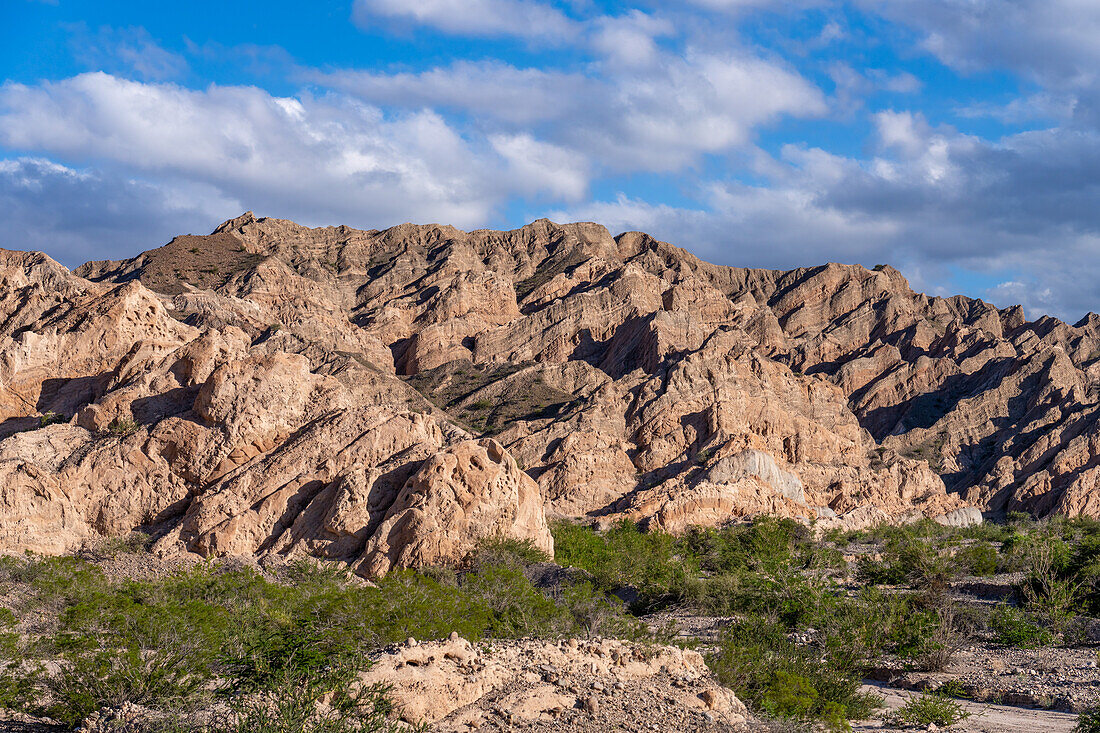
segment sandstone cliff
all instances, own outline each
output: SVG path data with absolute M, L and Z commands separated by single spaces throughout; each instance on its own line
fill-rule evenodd
M 783 272 L 714 266 L 638 232 L 613 236 L 596 224 L 556 225 L 543 219 L 510 233 L 405 225 L 382 231 L 312 228 L 248 214 L 226 222 L 210 236 L 186 236 L 128 261 L 87 263 L 72 274 L 43 255 L 0 251 L 0 550 L 63 551 L 90 537 L 144 528 L 157 533 L 162 550 L 184 549 L 208 555 L 299 552 L 346 560 L 367 574 L 461 556 L 482 534 L 512 536 L 550 548 L 546 516 L 628 518 L 671 530 L 770 513 L 845 527 L 926 516 L 952 522 L 975 521 L 974 509 L 1100 514 L 1096 483 L 1100 317 L 1071 326 L 1049 319 L 1026 323 L 1020 308 L 998 310 L 978 300 L 924 297 L 894 269 L 833 265 Z

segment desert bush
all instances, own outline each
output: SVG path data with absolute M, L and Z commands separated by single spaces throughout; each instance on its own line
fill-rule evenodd
M 72 724 L 97 708 L 130 702 L 157 708 L 187 709 L 208 699 L 213 692 L 253 691 L 261 701 L 267 692 L 332 683 L 327 676 L 334 669 L 349 669 L 373 649 L 408 638 L 443 639 L 454 631 L 474 641 L 485 636 L 566 636 L 610 633 L 628 638 L 647 638 L 645 626 L 625 613 L 619 603 L 588 583 L 562 588 L 552 598 L 536 589 L 523 575 L 522 562 L 535 557 L 525 545 L 490 544 L 476 565 L 445 582 L 409 571 L 391 573 L 371 587 L 351 582 L 345 569 L 302 562 L 280 571 L 278 583 L 250 569 L 228 569 L 213 563 L 150 581 L 112 581 L 89 562 L 74 558 L 19 559 L 0 562 L 0 584 L 21 584 L 24 605 L 15 610 L 24 618 L 48 617 L 18 669 L 0 659 L 0 699 Z M 254 723 L 273 711 L 270 704 L 244 710 Z M 276 708 L 279 720 L 292 720 L 307 708 Z M 46 659 L 58 662 L 48 670 L 40 663 Z M 346 728 L 306 727 L 319 732 Z
M 107 430 L 111 435 L 120 436 L 127 436 L 136 432 L 141 426 L 131 418 L 123 417 L 117 417 L 108 426 Z
M 1009 646 L 1027 649 L 1050 645 L 1055 641 L 1052 633 L 1036 623 L 1023 611 L 1013 606 L 998 606 L 990 615 L 989 624 L 997 642 Z
M 967 545 L 958 549 L 954 556 L 955 563 L 963 571 L 974 576 L 988 576 L 993 575 L 997 572 L 998 564 L 998 554 L 996 549 L 989 541 L 982 541 Z
M 979 542 L 988 542 L 1003 543 L 1017 531 L 1011 524 L 985 521 L 979 524 L 954 529 L 955 536 L 961 539 L 971 540 Z
M 1008 511 L 1005 517 L 1006 524 L 1016 527 L 1028 527 L 1033 525 L 1035 521 L 1033 517 L 1028 512 L 1014 511 Z
M 645 623 L 623 613 L 621 604 L 609 598 L 590 583 L 582 582 L 566 587 L 556 597 L 557 602 L 572 616 L 573 628 L 589 637 L 596 636 L 608 636 L 633 640 L 644 640 L 652 635 Z
M 785 627 L 759 616 L 753 616 L 729 625 L 720 638 L 717 651 L 710 656 L 709 662 L 722 683 L 734 690 L 742 700 L 754 710 L 772 717 L 837 721 L 868 717 L 881 703 L 881 698 L 860 692 L 861 677 L 858 671 L 822 654 L 821 649 L 796 644 L 789 639 Z
M 529 540 L 521 540 L 499 537 L 484 538 L 476 547 L 463 561 L 464 566 L 474 568 L 495 565 L 511 567 L 524 567 L 535 563 L 551 561 L 550 556 L 542 550 L 538 548 Z
M 825 539 L 838 546 L 845 546 L 856 542 L 863 543 L 886 543 L 890 541 L 907 540 L 915 538 L 942 543 L 958 543 L 968 540 L 982 542 L 1003 542 L 1013 535 L 1026 530 L 1034 524 L 1028 516 L 1028 524 L 988 521 L 965 527 L 953 527 L 942 525 L 928 519 L 905 525 L 895 525 L 885 524 L 859 530 L 833 530 L 825 534 Z
M 936 606 L 933 612 L 934 620 L 930 630 L 913 651 L 914 666 L 920 671 L 933 672 L 941 672 L 946 670 L 954 660 L 960 649 L 968 642 L 968 637 L 956 623 L 955 609 L 952 603 Z
M 568 635 L 572 628 L 572 617 L 558 604 L 530 584 L 520 569 L 500 566 L 488 566 L 464 578 L 461 583 L 461 590 L 476 600 L 490 611 L 488 627 L 485 631 L 489 636 L 507 638 L 521 636 L 553 636 Z
M 905 705 L 884 717 L 889 723 L 897 725 L 927 727 L 933 725 L 940 727 L 949 727 L 969 717 L 970 713 L 957 701 L 949 697 L 932 692 L 912 697 Z
M 386 689 L 381 687 L 359 689 L 349 686 L 333 687 L 310 679 L 304 682 L 286 681 L 279 686 L 260 694 L 232 698 L 229 703 L 230 711 L 211 726 L 194 727 L 194 733 L 270 733 L 414 733 L 427 730 L 426 727 L 413 727 L 389 722 L 388 715 L 392 707 L 386 696 Z M 322 697 L 327 703 L 322 706 L 317 703 Z
M 75 726 L 91 713 L 103 707 L 119 706 L 126 702 L 153 707 L 165 705 L 175 706 L 194 702 L 207 678 L 202 669 L 192 658 L 195 648 L 185 644 L 170 648 L 143 650 L 136 645 L 130 644 L 123 648 L 72 649 L 64 652 L 59 660 L 57 673 L 48 674 L 36 673 L 29 681 L 29 688 L 34 691 L 35 710 L 65 725 Z
M 39 416 L 39 428 L 43 428 L 55 424 L 61 424 L 67 422 L 67 418 L 63 415 L 52 411 L 48 411 Z
M 913 534 L 898 533 L 888 539 L 879 561 L 865 556 L 860 559 L 857 565 L 857 580 L 867 583 L 890 585 L 906 585 L 926 591 L 942 592 L 957 575 L 958 571 L 954 560 L 949 553 L 939 548 L 933 543 Z
M 649 610 L 674 604 L 685 604 L 699 611 L 724 612 L 752 606 L 752 598 L 760 595 L 760 584 L 780 575 L 789 577 L 792 569 L 843 564 L 839 553 L 816 543 L 806 527 L 790 520 L 760 518 L 752 523 L 720 528 L 693 528 L 677 538 L 662 532 L 642 532 L 634 523 L 620 522 L 605 532 L 573 524 L 560 523 L 553 526 L 556 562 L 590 571 L 597 586 L 605 590 L 633 586 L 641 597 L 638 610 Z
M 407 729 L 388 722 L 387 716 L 392 708 L 385 696 L 386 688 L 379 686 L 364 687 L 356 683 L 356 674 L 361 669 L 355 645 L 347 639 L 336 640 L 319 630 L 304 625 L 271 634 L 253 636 L 238 655 L 225 660 L 232 684 L 227 688 L 230 713 L 213 726 L 218 733 L 384 733 Z
M 1026 570 L 1026 577 L 1017 589 L 1024 606 L 1027 610 L 1043 619 L 1047 625 L 1061 631 L 1075 614 L 1082 591 L 1083 580 L 1078 578 L 1071 570 L 1071 557 L 1072 551 L 1063 539 L 1050 533 L 1044 533 L 1023 544 L 1020 551 Z
M 877 559 L 865 555 L 857 558 L 856 580 L 862 584 L 883 585 L 901 585 L 905 583 L 906 574 L 900 566 L 885 559 Z
M 953 698 L 970 698 L 970 693 L 964 688 L 962 683 L 958 679 L 952 678 L 942 683 L 935 689 L 935 693 L 939 696 Z
M 1100 707 L 1090 707 L 1079 714 L 1078 721 L 1074 729 L 1074 733 L 1100 733 Z
M 1029 572 L 1032 568 L 1031 563 L 1039 556 L 1053 568 L 1062 569 L 1069 567 L 1072 554 L 1072 543 L 1066 541 L 1054 525 L 1049 522 L 1030 531 L 1015 531 L 1003 544 L 1001 550 L 1001 570 L 1008 572 Z
M 623 520 L 617 523 L 606 532 L 599 533 L 590 528 L 568 523 L 558 523 L 553 526 L 556 562 L 585 570 L 591 574 L 597 587 L 608 591 L 625 586 L 633 586 L 638 590 L 644 606 L 650 608 L 673 602 L 672 589 L 680 586 L 685 577 L 698 571 L 676 553 L 678 541 L 665 532 L 643 532 L 634 523 Z

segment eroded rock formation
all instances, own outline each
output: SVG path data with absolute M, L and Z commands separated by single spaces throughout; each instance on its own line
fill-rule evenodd
M 714 266 L 638 232 L 613 237 L 597 224 L 558 225 L 542 220 L 508 233 L 406 225 L 382 231 L 306 227 L 246 213 L 207 236 L 186 236 L 127 261 L 87 263 L 72 274 L 42 254 L 0 251 L 0 549 L 61 552 L 91 537 L 149 528 L 165 552 L 183 549 L 207 555 L 299 552 L 348 561 L 366 574 L 460 557 L 483 535 L 510 535 L 550 549 L 547 517 L 627 518 L 675 531 L 691 524 L 719 524 L 767 512 L 842 527 L 927 516 L 959 524 L 976 520 L 974 509 L 1100 514 L 1098 495 L 1100 316 L 1069 326 L 1049 318 L 1027 323 L 1020 308 L 999 310 L 978 300 L 921 296 L 893 268 L 832 265 L 784 272 Z
M 546 724 L 545 729 L 599 731 L 621 728 L 624 720 L 642 720 L 671 725 L 675 719 L 679 731 L 744 731 L 749 712 L 737 697 L 714 678 L 700 653 L 668 646 L 645 646 L 610 639 L 473 643 L 453 635 L 450 641 L 408 644 L 378 656 L 361 679 L 362 684 L 387 686 L 396 717 L 411 724 L 430 724 L 438 731 L 511 730 L 517 726 Z

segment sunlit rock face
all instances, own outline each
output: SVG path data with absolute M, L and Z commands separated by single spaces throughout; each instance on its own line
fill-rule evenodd
M 1049 318 L 1027 323 L 1020 308 L 999 310 L 978 300 L 921 296 L 893 269 L 830 264 L 785 272 L 715 266 L 638 232 L 613 237 L 597 224 L 557 225 L 544 219 L 508 233 L 405 224 L 383 231 L 307 227 L 245 213 L 206 236 L 186 236 L 127 261 L 89 263 L 71 273 L 42 254 L 0 251 L 0 551 L 64 552 L 92 538 L 143 530 L 156 534 L 158 551 L 209 555 L 299 553 L 347 561 L 365 575 L 460 558 L 484 536 L 511 536 L 551 550 L 548 517 L 625 518 L 671 531 L 773 514 L 840 528 L 927 517 L 955 525 L 979 521 L 982 510 L 1100 514 L 1097 381 L 1100 377 L 1100 318 L 1092 315 L 1073 327 Z

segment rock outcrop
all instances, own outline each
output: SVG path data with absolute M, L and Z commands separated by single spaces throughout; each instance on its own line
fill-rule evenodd
M 546 730 L 602 731 L 618 729 L 625 720 L 644 720 L 663 729 L 690 731 L 744 731 L 748 713 L 739 699 L 716 681 L 699 653 L 674 647 L 643 645 L 608 639 L 472 643 L 453 634 L 450 641 L 408 644 L 379 655 L 359 680 L 364 685 L 386 685 L 397 718 L 411 724 L 431 724 L 437 731 L 514 730 L 518 724 Z
M 550 556 L 553 552 L 553 540 L 547 527 L 542 497 L 538 485 L 518 467 L 513 458 L 494 439 L 458 443 L 428 459 L 405 484 L 390 506 L 384 519 L 368 543 L 364 562 L 368 575 L 383 575 L 393 567 L 419 567 L 435 565 L 465 554 L 481 539 L 500 537 L 524 538 Z
M 832 265 L 783 272 L 715 266 L 638 232 L 613 236 L 596 224 L 556 225 L 543 219 L 509 233 L 406 224 L 382 231 L 306 227 L 244 214 L 205 236 L 186 236 L 127 261 L 87 263 L 72 274 L 42 254 L 0 252 L 0 550 L 61 552 L 93 537 L 144 529 L 159 537 L 159 549 L 206 554 L 304 553 L 347 561 L 365 574 L 455 559 L 486 534 L 516 537 L 550 549 L 547 517 L 625 518 L 673 531 L 695 524 L 720 524 L 767 513 L 843 528 L 926 517 L 953 524 L 977 522 L 981 510 L 1100 514 L 1100 393 L 1100 317 L 1090 316 L 1073 327 L 1048 318 L 1028 323 L 1019 307 L 1000 310 L 978 300 L 921 296 L 893 268 Z

